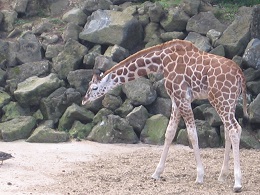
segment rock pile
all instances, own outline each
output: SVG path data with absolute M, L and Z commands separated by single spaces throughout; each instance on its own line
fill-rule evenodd
M 92 77 L 92 69 L 96 68 L 104 71 L 142 48 L 148 47 L 174 39 L 184 39 L 192 42 L 202 50 L 233 59 L 244 71 L 247 81 L 249 100 L 249 122 L 242 134 L 241 146 L 248 148 L 260 148 L 260 106 L 260 46 L 259 17 L 260 5 L 252 7 L 241 7 L 237 16 L 231 24 L 223 24 L 215 17 L 213 8 L 199 0 L 185 0 L 178 6 L 165 8 L 159 3 L 117 0 L 94 0 L 82 1 L 63 0 L 51 1 L 15 0 L 11 6 L 0 11 L 0 127 L 0 138 L 4 141 L 11 141 L 19 139 L 25 139 L 29 142 L 56 142 L 67 141 L 70 137 L 108 143 L 136 143 L 140 141 L 151 144 L 162 144 L 171 110 L 171 102 L 164 88 L 164 82 L 161 75 L 152 75 L 147 78 L 139 78 L 115 89 L 101 99 L 83 107 L 81 103 L 82 96 L 86 93 L 88 84 Z M 211 107 L 207 101 L 195 101 L 193 105 L 200 143 L 200 147 L 220 147 L 223 142 L 223 125 L 215 110 Z M 178 133 L 175 140 L 179 143 L 189 145 L 184 123 L 180 123 Z M 243 118 L 241 102 L 239 102 L 236 112 L 237 119 Z M 40 13 L 34 10 L 40 10 L 49 17 L 39 19 Z M 2 1 L 8 5 L 9 0 Z

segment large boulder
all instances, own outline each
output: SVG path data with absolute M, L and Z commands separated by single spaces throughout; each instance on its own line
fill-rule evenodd
M 11 101 L 11 97 L 7 92 L 0 90 L 0 109 Z
M 138 138 L 133 129 L 134 128 L 130 126 L 126 120 L 118 116 L 114 115 L 107 115 L 109 116 L 103 118 L 103 120 L 93 127 L 92 131 L 90 133 L 87 138 L 89 140 L 98 142 L 103 143 L 136 143 L 138 142 Z
M 59 131 L 55 131 L 55 130 L 49 127 L 44 125 L 41 125 L 34 130 L 34 131 L 26 141 L 26 142 L 37 143 L 54 143 L 65 142 L 69 140 L 69 136 L 68 133 Z
M 166 130 L 168 125 L 169 119 L 166 117 L 160 114 L 156 114 L 158 115 L 153 115 L 152 117 L 148 118 L 144 127 L 144 128 L 141 133 L 140 138 L 141 141 L 148 144 L 156 144 L 160 145 L 164 143 L 165 135 Z
M 197 47 L 201 50 L 204 51 L 209 52 L 212 48 L 212 46 L 211 46 L 209 38 L 202 35 L 198 33 L 194 32 L 190 32 L 186 38 L 184 39 L 191 42 Z
M 70 22 L 80 26 L 82 26 L 86 23 L 87 19 L 87 15 L 80 9 L 79 8 L 75 8 L 71 10 L 70 10 L 67 12 L 62 16 L 62 20 L 68 23 Z
M 76 104 L 72 104 L 72 105 L 68 107 L 62 116 L 59 121 L 58 129 L 63 131 L 67 131 L 71 128 L 74 121 L 77 120 L 83 123 L 87 123 L 92 121 L 94 116 L 94 114 L 90 111 L 87 110 L 82 107 L 81 107 Z
M 17 90 L 14 91 L 14 96 L 17 101 L 22 105 L 38 105 L 41 98 L 48 96 L 51 93 L 55 90 L 60 87 L 63 82 L 63 81 L 59 79 L 57 75 L 53 73 L 51 73 L 51 74 L 45 77 L 40 78 L 36 76 L 33 76 L 18 84 Z
M 85 139 L 89 134 L 91 131 L 93 127 L 93 124 L 92 123 L 88 123 L 86 124 L 82 123 L 79 121 L 75 121 L 72 126 L 70 130 L 69 131 L 69 135 L 73 138 L 81 139 Z
M 0 26 L 0 30 L 6 31 L 9 32 L 13 30 L 14 28 L 15 20 L 16 20 L 18 15 L 16 11 L 10 10 L 2 10 L 3 18 L 2 25 Z
M 256 39 L 252 39 L 247 46 L 243 55 L 243 61 L 246 65 L 255 69 L 260 69 L 260 39 L 254 38 Z
M 171 114 L 172 110 L 172 102 L 170 98 L 163 98 L 159 97 L 148 107 L 149 113 L 154 114 L 161 114 L 169 118 Z
M 223 32 L 225 29 L 226 28 L 224 24 L 223 24 L 215 17 L 213 13 L 209 11 L 210 12 L 200 12 L 199 14 L 195 15 L 189 19 L 187 23 L 186 30 L 190 32 L 195 32 L 199 33 L 203 35 L 206 35 L 209 30 L 214 29 L 218 31 Z
M 68 107 L 72 105 L 73 103 L 77 103 L 80 104 L 81 100 L 81 95 L 78 91 L 74 90 L 76 89 L 70 88 L 61 87 L 57 89 L 47 97 L 46 98 L 42 98 L 40 102 L 40 109 L 45 120 L 52 120 L 56 123 L 63 114 L 67 108 Z
M 90 42 L 99 44 L 118 45 L 123 47 L 127 49 L 131 49 L 140 43 L 142 39 L 142 29 L 141 25 L 136 18 L 129 14 L 122 12 L 107 10 L 98 10 L 93 13 L 88 21 L 85 26 L 83 30 L 79 35 L 79 38 Z
M 81 7 L 81 8 L 84 12 L 85 13 L 88 15 L 89 15 L 93 12 L 99 10 L 109 10 L 111 5 L 112 5 L 114 4 L 110 1 L 112 0 L 97 0 L 99 1 L 93 0 L 90 0 L 82 2 Z
M 62 52 L 58 54 L 58 56 L 53 58 L 53 67 L 54 71 L 58 74 L 60 78 L 65 79 L 71 70 L 72 71 L 73 71 L 79 68 L 79 65 L 82 63 L 84 55 L 87 54 L 88 50 L 88 48 L 76 41 L 71 39 L 69 39 L 66 43 Z
M 236 55 L 241 55 L 245 49 L 247 45 L 250 40 L 250 26 L 252 18 L 252 9 L 250 8 L 245 8 L 249 10 L 247 10 L 242 14 L 237 17 L 236 18 L 227 28 L 223 33 L 221 37 L 216 41 L 215 46 L 222 45 L 224 46 L 226 54 L 227 57 L 231 58 L 235 56 Z
M 220 117 L 219 116 L 215 109 L 211 106 L 212 107 L 206 107 L 204 111 L 203 112 L 204 116 L 206 120 L 210 125 L 210 126 L 214 127 L 218 127 L 223 124 Z
M 8 121 L 12 119 L 16 118 L 20 116 L 25 116 L 30 114 L 29 109 L 23 108 L 16 102 L 10 101 L 7 105 L 3 106 L 2 110 L 3 110 L 2 122 L 4 121 Z
M 19 117 L 18 117 L 6 122 L 0 123 L 0 130 L 3 140 L 3 141 L 7 141 L 7 142 L 16 140 L 20 139 L 24 139 L 28 138 L 36 124 L 36 121 L 34 117 L 30 116 L 21 116 Z
M 250 103 L 248 110 L 249 118 L 252 124 L 253 123 L 260 123 L 260 94 L 258 94 L 256 98 L 255 98 L 253 102 Z
M 129 82 L 124 85 L 123 85 L 122 89 L 125 94 L 126 94 L 127 98 L 131 100 L 133 105 L 148 105 L 152 103 L 156 98 L 157 97 L 156 92 L 154 88 L 149 80 L 142 77 L 135 80 Z

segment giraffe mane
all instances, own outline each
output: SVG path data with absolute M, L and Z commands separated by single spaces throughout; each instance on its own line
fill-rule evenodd
M 185 45 L 186 49 L 186 50 L 190 50 L 194 48 L 196 48 L 191 42 L 183 40 L 175 39 L 164 43 L 147 48 L 140 51 L 128 57 L 117 64 L 108 70 L 104 72 L 103 77 L 112 72 L 125 65 L 126 64 L 130 63 L 133 59 L 136 59 L 150 52 L 163 50 L 165 48 L 176 45 L 176 44 Z

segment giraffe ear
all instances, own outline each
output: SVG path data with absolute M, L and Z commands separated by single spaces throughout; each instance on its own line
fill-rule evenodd
M 102 78 L 103 72 L 102 71 L 98 69 L 94 69 L 93 72 L 93 81 L 100 81 Z

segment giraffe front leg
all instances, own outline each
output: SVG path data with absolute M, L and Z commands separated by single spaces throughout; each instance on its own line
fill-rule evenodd
M 168 125 L 165 135 L 165 141 L 162 154 L 161 153 L 161 157 L 156 169 L 152 176 L 152 178 L 157 179 L 159 179 L 162 172 L 164 171 L 165 163 L 169 149 L 170 146 L 176 133 L 176 130 L 180 119 L 180 115 L 177 109 L 173 109 L 172 111 L 171 118 Z

